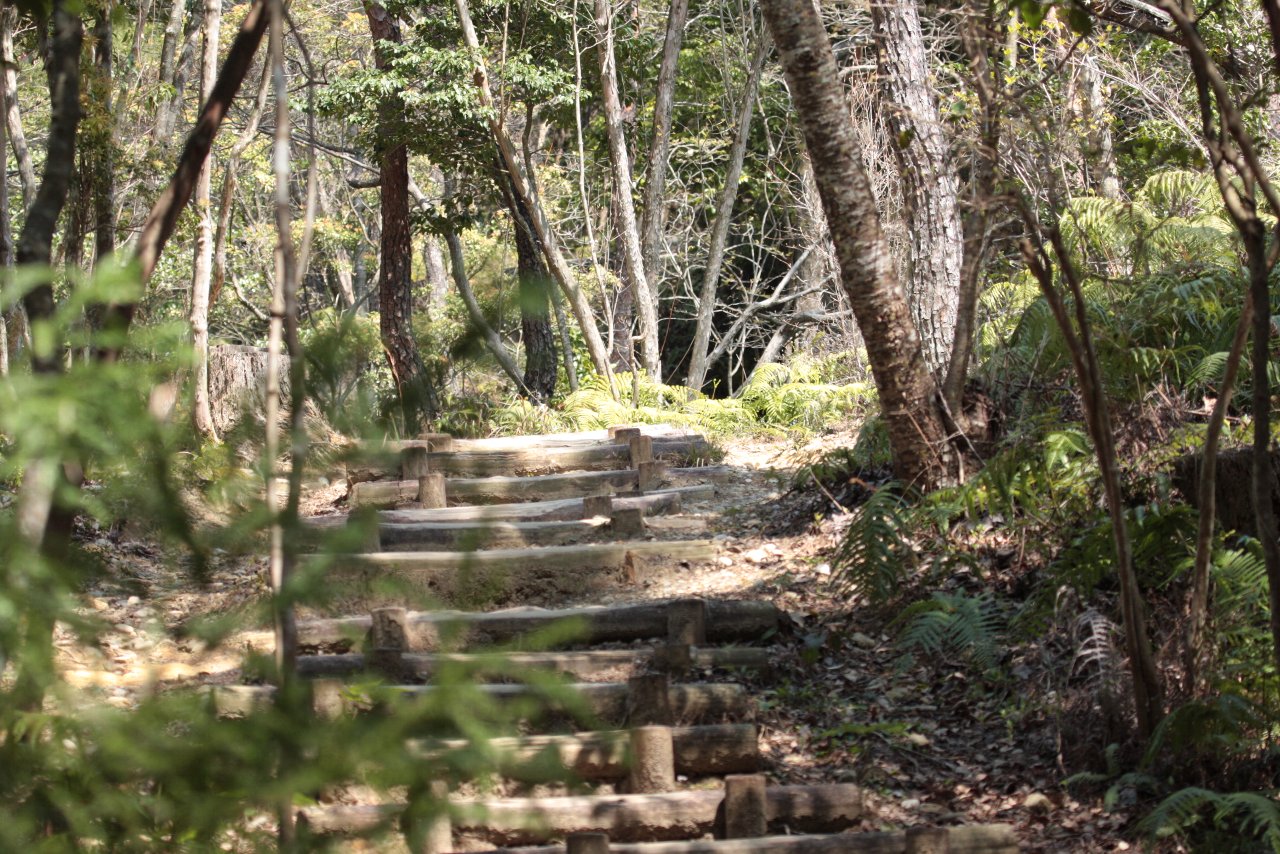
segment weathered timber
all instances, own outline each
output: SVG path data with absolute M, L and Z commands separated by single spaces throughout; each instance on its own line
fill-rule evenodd
M 465 801 L 455 801 L 454 832 L 467 839 L 481 839 L 497 845 L 528 844 L 580 832 L 607 832 L 612 841 L 667 840 L 694 837 L 720 830 L 724 793 L 712 790 L 597 797 L 523 798 Z M 765 803 L 770 827 L 803 832 L 820 832 L 843 829 L 861 820 L 867 813 L 865 794 L 860 787 L 850 784 L 772 787 L 766 790 Z M 373 831 L 404 808 L 399 803 L 369 806 L 304 808 L 299 815 L 312 832 L 324 834 Z
M 436 651 L 446 644 L 455 649 L 511 642 L 558 624 L 573 627 L 566 642 L 592 644 L 667 637 L 670 604 L 663 600 L 626 605 L 577 607 L 564 609 L 514 608 L 490 612 L 435 611 L 409 613 L 409 650 Z M 706 634 L 708 643 L 755 641 L 778 629 L 779 613 L 773 603 L 751 600 L 707 600 Z M 370 631 L 370 617 L 353 617 L 299 622 L 299 642 L 304 646 L 338 646 L 344 643 L 358 642 Z
M 381 518 L 386 522 L 407 524 L 441 522 L 556 521 L 590 518 L 596 516 L 595 507 L 584 508 L 584 498 L 570 498 L 544 501 L 488 505 L 480 507 L 459 506 L 433 510 L 413 509 L 400 509 L 383 512 Z M 711 499 L 715 494 L 714 487 L 707 485 L 696 485 L 652 492 L 642 496 L 620 495 L 611 498 L 611 508 L 641 508 L 647 517 L 680 512 L 684 502 Z M 318 517 L 312 524 L 336 524 L 319 521 L 338 517 Z
M 465 550 L 573 544 L 608 538 L 613 535 L 613 530 L 606 519 L 591 519 L 556 521 L 508 522 L 503 521 L 485 522 L 386 523 L 379 526 L 381 550 L 390 551 L 440 550 L 457 549 Z
M 441 471 L 452 477 L 507 476 L 539 475 L 560 472 L 619 469 L 632 465 L 634 461 L 627 444 L 608 443 L 597 446 L 558 448 L 527 448 L 498 451 L 473 451 L 425 452 L 411 446 L 402 452 L 405 456 L 416 450 L 423 454 L 431 471 Z M 650 458 L 676 465 L 692 465 L 714 458 L 714 447 L 700 437 L 685 439 L 655 440 L 648 437 L 637 437 L 650 443 Z M 384 476 L 394 476 L 396 470 L 388 468 Z M 410 479 L 406 469 L 401 468 L 402 477 Z M 403 456 L 402 462 L 411 458 Z
M 573 735 L 528 736 L 491 739 L 487 744 L 499 756 L 498 771 L 506 776 L 521 780 L 528 773 L 530 764 L 539 758 L 551 754 L 562 768 L 583 780 L 611 780 L 627 777 L 629 768 L 629 736 L 626 730 L 584 732 Z M 752 724 L 726 724 L 671 728 L 674 772 L 691 777 L 752 772 L 758 770 L 760 760 L 756 727 Z M 458 740 L 412 741 L 410 749 L 426 758 L 437 758 L 447 751 L 464 750 L 471 748 L 470 741 Z
M 509 477 L 451 478 L 448 482 L 448 496 L 453 503 L 484 504 L 547 500 L 561 498 L 577 498 L 609 489 L 619 492 L 634 492 L 639 489 L 639 473 L 633 470 L 614 470 L 542 475 L 527 477 Z
M 498 571 L 511 574 L 544 571 L 579 572 L 621 569 L 628 553 L 654 558 L 695 561 L 707 560 L 715 556 L 717 544 L 710 540 L 668 540 L 664 541 L 631 541 L 479 551 L 387 552 L 330 556 L 330 574 L 369 578 L 387 574 L 422 582 L 441 580 L 441 575 L 465 569 L 471 572 Z
M 445 663 L 460 664 L 484 674 L 498 675 L 525 670 L 544 670 L 567 674 L 585 681 L 606 677 L 613 678 L 657 659 L 664 648 L 636 647 L 622 650 L 507 652 L 492 654 L 446 653 L 404 653 L 399 658 L 400 671 L 408 678 L 428 679 Z M 768 649 L 755 647 L 695 648 L 690 655 L 692 667 L 734 670 L 767 670 L 771 664 L 773 656 Z M 373 662 L 361 653 L 298 656 L 297 666 L 298 674 L 307 678 L 327 678 L 356 675 L 367 668 L 376 669 Z
M 1013 826 L 994 824 L 888 832 L 853 832 L 830 835 L 793 835 L 731 840 L 699 840 L 683 842 L 634 843 L 610 843 L 609 854 L 931 854 L 935 851 L 943 851 L 949 854 L 1015 854 L 1019 850 L 1017 837 Z M 564 846 L 540 846 L 502 849 L 502 854 L 565 854 Z M 927 848 L 919 844 L 927 831 L 941 830 L 945 837 L 945 847 Z M 499 854 L 493 850 L 483 854 Z
M 764 774 L 727 775 L 724 784 L 724 837 L 730 839 L 756 838 L 767 835 L 768 830 L 768 814 L 766 796 L 767 783 Z
M 588 724 L 595 720 L 617 725 L 625 722 L 628 711 L 629 691 L 626 683 L 571 683 L 557 686 L 557 696 L 552 698 L 535 686 L 519 684 L 489 684 L 476 687 L 496 702 L 527 701 L 531 698 L 543 698 L 543 712 Z M 669 695 L 675 721 L 682 723 L 751 717 L 754 710 L 754 700 L 742 685 L 731 683 L 698 683 L 671 686 Z M 274 686 L 253 685 L 249 686 L 215 686 L 212 691 L 218 714 L 226 716 L 242 716 L 271 707 L 276 691 Z M 398 685 L 379 693 L 405 702 L 434 696 L 438 689 L 434 686 Z M 344 695 L 339 699 L 344 709 L 358 712 L 375 706 L 373 699 L 354 693 Z M 575 697 L 570 709 L 559 702 L 561 696 Z M 326 697 L 327 708 L 332 706 L 332 698 Z
M 596 430 L 563 433 L 472 439 L 455 439 L 454 449 L 458 451 L 488 451 L 517 450 L 529 448 L 548 448 L 613 443 L 609 430 Z M 659 439 L 687 439 L 698 438 L 698 434 L 686 428 L 667 424 L 634 425 L 641 433 Z
M 676 774 L 672 728 L 665 726 L 641 726 L 630 729 L 631 765 L 628 776 L 627 790 L 632 793 L 651 793 L 671 791 L 674 787 Z

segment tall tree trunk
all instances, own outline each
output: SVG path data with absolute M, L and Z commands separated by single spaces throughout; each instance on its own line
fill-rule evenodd
M 394 138 L 398 111 L 404 109 L 397 102 L 386 101 L 380 107 L 384 148 L 379 157 L 381 205 L 381 265 L 379 281 L 380 330 L 383 344 L 400 398 L 407 430 L 413 432 L 424 414 L 432 420 L 439 414 L 439 404 L 423 365 L 412 330 L 412 238 L 409 219 L 409 178 L 407 145 Z M 380 42 L 400 44 L 399 27 L 385 8 L 372 0 L 365 0 L 364 5 L 375 47 L 375 61 L 379 69 L 387 67 L 387 56 Z
M 217 439 L 211 408 L 209 385 L 209 314 L 211 302 L 211 283 L 214 258 L 215 227 L 210 195 L 213 164 L 213 156 L 211 151 L 205 159 L 198 176 L 193 199 L 199 221 L 194 257 L 189 317 L 194 353 L 194 393 L 193 426 L 202 436 Z M 222 14 L 222 0 L 206 0 L 204 19 L 204 41 L 201 68 L 201 101 L 209 98 L 216 77 Z
M 962 30 L 965 49 L 969 59 L 973 85 L 981 108 L 979 136 L 970 171 L 967 206 L 963 220 L 963 253 L 952 347 L 943 386 L 943 398 L 952 413 L 958 415 L 962 410 L 964 388 L 977 329 L 977 312 L 985 263 L 991 248 L 991 239 L 988 210 L 996 195 L 997 167 L 1002 130 L 1003 87 L 1004 73 L 998 43 L 1000 32 L 988 5 L 975 3 Z M 1006 62 L 1014 57 L 1006 51 Z
M 1121 188 L 1110 125 L 1110 118 L 1095 46 L 1087 45 L 1077 52 L 1083 86 L 1085 91 L 1083 102 L 1083 118 L 1086 123 L 1089 155 L 1086 159 L 1086 166 L 1090 174 L 1090 186 L 1102 196 L 1112 199 L 1121 199 Z
M 731 146 L 721 195 L 711 230 L 707 259 L 697 306 L 697 318 L 686 385 L 699 392 L 704 384 L 709 364 L 708 358 L 713 321 L 717 300 L 718 283 L 723 267 L 734 207 L 750 132 L 755 100 L 764 64 L 770 48 L 768 36 L 762 36 L 756 48 L 737 117 L 737 129 Z
M 17 66 L 13 43 L 13 29 L 17 20 L 17 7 L 7 4 L 0 11 L 0 59 L 3 63 L 3 72 L 5 80 L 5 105 L 8 136 L 17 163 L 22 190 L 24 210 L 30 207 L 35 199 L 37 184 L 33 163 L 23 127 L 18 99 Z
M 525 350 L 525 366 L 523 384 L 535 402 L 546 403 L 554 396 L 557 373 L 557 349 L 550 320 L 549 277 L 527 213 L 515 198 L 508 194 L 509 208 L 512 217 L 518 263 L 518 285 L 522 338 Z
M 455 231 L 449 230 L 443 235 L 449 251 L 452 275 L 465 306 L 472 324 L 501 368 L 515 384 L 522 395 L 532 396 L 524 384 L 524 379 L 515 360 L 498 334 L 487 321 L 474 294 L 466 270 L 462 244 Z
M 172 81 L 173 92 L 170 98 L 161 100 L 157 110 L 157 120 L 152 139 L 161 147 L 166 147 L 173 136 L 179 119 L 182 115 L 187 85 L 196 65 L 197 43 L 203 29 L 203 19 L 206 7 L 198 6 L 195 14 L 187 20 L 181 52 L 176 63 Z
M 4 290 L 8 283 L 13 265 L 13 248 L 10 221 L 9 187 L 7 167 L 0 176 L 0 290 Z M 11 360 L 16 362 L 17 350 L 15 345 L 20 336 L 16 321 L 18 306 L 11 306 L 0 313 L 0 377 L 8 377 L 11 367 Z M 0 162 L 7 162 L 7 122 L 0 119 Z M 0 72 L 0 105 L 6 101 L 5 75 Z M 7 14 L 7 10 L 0 10 L 0 15 Z
M 930 375 L 902 286 L 897 279 L 849 115 L 849 106 L 822 21 L 810 0 L 766 0 L 761 4 L 785 73 L 804 136 L 839 263 L 843 284 L 863 335 L 879 395 L 881 409 L 891 445 L 896 476 L 910 487 L 927 490 L 955 480 L 958 463 L 948 441 L 935 383 Z
M 113 116 L 112 101 L 114 82 L 114 62 L 112 40 L 112 2 L 108 0 L 97 14 L 95 26 L 95 60 L 96 74 L 94 82 L 96 93 L 91 100 L 97 104 L 102 116 L 101 130 L 94 140 L 91 174 L 95 226 L 94 233 L 94 262 L 96 266 L 111 256 L 115 249 L 116 231 L 115 142 L 113 130 L 116 124 Z
M 906 278 L 908 300 L 923 347 L 927 364 L 932 371 L 944 371 L 953 340 L 958 301 L 963 237 L 957 202 L 958 182 L 929 75 L 929 64 L 915 0 L 886 0 L 870 4 L 877 48 L 882 105 L 895 140 L 910 240 Z
M 596 370 L 614 389 L 608 351 L 595 323 L 594 312 L 559 250 L 545 213 L 532 197 L 513 143 L 499 116 L 492 93 L 483 56 L 470 14 L 468 0 L 454 0 L 465 44 L 472 53 L 476 64 L 473 80 L 480 104 L 488 114 L 488 124 L 496 144 L 503 168 L 507 171 L 516 194 L 526 205 L 550 270 L 558 285 L 568 298 Z
M 614 185 L 619 217 L 618 227 L 622 245 L 624 283 L 632 289 L 639 330 L 643 365 L 654 382 L 662 382 L 662 373 L 658 329 L 657 294 L 650 285 L 643 262 L 634 204 L 631 167 L 625 139 L 615 57 L 614 53 L 611 0 L 595 0 L 595 21 L 599 37 L 598 51 L 601 70 L 602 103 L 604 108 Z
M 141 56 L 146 24 L 149 18 L 152 6 L 151 0 L 138 0 L 135 17 L 135 24 L 129 57 L 128 73 L 137 80 L 140 74 L 141 62 Z
M 53 0 L 51 16 L 53 30 L 47 68 L 51 111 L 45 161 L 40 185 L 29 208 L 16 248 L 16 263 L 46 268 L 50 263 L 54 233 L 68 193 L 75 161 L 80 110 L 79 65 L 83 32 L 81 18 L 64 7 L 65 0 Z M 26 474 L 19 500 L 20 527 L 33 548 L 54 566 L 65 564 L 70 549 L 74 509 L 59 497 L 60 485 L 78 488 L 83 480 L 83 469 L 78 461 L 48 459 L 34 462 Z M 20 664 L 11 696 L 17 708 L 37 712 L 43 704 L 45 675 L 53 671 L 53 615 L 30 612 L 24 615 L 27 659 Z M 29 290 L 22 299 L 32 324 L 52 324 L 56 308 L 52 281 L 45 280 Z M 44 347 L 31 347 L 32 367 L 37 374 L 58 374 L 63 364 L 58 343 L 46 341 Z M 32 506 L 42 511 L 27 518 Z
M 671 0 L 656 90 L 651 143 L 646 166 L 641 218 L 641 256 L 643 266 L 654 289 L 657 290 L 661 280 L 659 248 L 665 224 L 665 187 L 669 163 L 672 121 L 678 62 L 688 15 L 688 0 Z

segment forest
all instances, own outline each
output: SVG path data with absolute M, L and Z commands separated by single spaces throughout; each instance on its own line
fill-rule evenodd
M 0 851 L 388 851 L 747 852 L 1280 851 L 1280 427 L 1280 0 L 253 0 L 1 0 L 0 37 Z

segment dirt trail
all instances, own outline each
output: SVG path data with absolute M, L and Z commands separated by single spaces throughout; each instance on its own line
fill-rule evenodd
M 1125 851 L 1130 845 L 1116 837 L 1125 820 L 1062 795 L 1054 729 L 1045 712 L 1010 702 L 1008 687 L 975 685 L 962 674 L 918 669 L 902 673 L 882 616 L 847 611 L 831 592 L 828 558 L 846 522 L 838 517 L 812 520 L 812 499 L 787 495 L 796 463 L 824 447 L 852 444 L 847 436 L 829 436 L 803 447 L 784 440 L 721 440 L 729 476 L 717 479 L 714 498 L 686 504 L 682 515 L 648 519 L 651 538 L 713 537 L 719 554 L 712 564 L 659 566 L 639 586 L 618 584 L 530 603 L 546 607 L 692 597 L 768 600 L 784 612 L 784 628 L 771 647 L 778 679 L 758 688 L 760 747 L 768 776 L 776 783 L 858 782 L 875 792 L 875 820 L 864 829 L 993 822 L 1016 823 L 1025 851 Z M 265 560 L 219 555 L 209 585 L 198 588 L 157 549 L 139 542 L 116 542 L 91 532 L 88 541 L 109 568 L 101 584 L 89 592 L 86 609 L 112 626 L 97 649 L 86 648 L 60 628 L 57 640 L 68 683 L 127 708 L 147 691 L 192 684 L 230 684 L 239 681 L 244 637 L 208 652 L 199 641 L 181 640 L 182 626 L 194 618 L 253 608 L 267 594 Z M 345 490 L 337 487 L 310 496 L 310 510 L 331 512 Z

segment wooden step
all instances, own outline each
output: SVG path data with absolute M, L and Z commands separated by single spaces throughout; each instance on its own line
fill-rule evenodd
M 576 544 L 610 537 L 613 530 L 607 517 L 596 517 L 591 519 L 560 521 L 387 523 L 378 526 L 379 541 L 383 551 L 396 551 L 461 549 L 468 550 Z
M 654 661 L 658 648 L 648 646 L 618 650 L 511 652 L 480 654 L 454 653 L 406 653 L 401 656 L 401 668 L 406 677 L 429 678 L 444 664 L 455 664 L 466 667 L 479 675 L 494 676 L 535 669 L 556 672 L 587 681 L 601 677 L 622 678 Z M 764 670 L 771 665 L 771 652 L 763 648 L 743 647 L 713 648 L 693 649 L 690 663 L 693 668 Z M 304 655 L 297 658 L 298 675 L 308 678 L 331 678 L 355 675 L 366 670 L 366 656 L 359 653 L 329 655 Z
M 524 779 L 529 773 L 529 765 L 550 754 L 555 756 L 560 767 L 582 780 L 608 780 L 626 778 L 629 768 L 630 733 L 624 729 L 560 735 L 528 736 L 489 739 L 485 747 L 499 756 L 498 772 L 509 779 Z M 691 777 L 755 772 L 760 762 L 756 727 L 752 724 L 728 724 L 671 728 L 675 773 Z M 436 759 L 449 751 L 465 751 L 475 749 L 470 741 L 458 740 L 419 740 L 411 743 L 410 749 L 428 759 Z M 546 779 L 541 773 L 536 779 Z
M 838 834 L 790 835 L 724 840 L 703 840 L 643 843 L 609 843 L 606 848 L 592 849 L 611 854 L 933 854 L 940 851 L 949 854 L 1015 854 L 1020 849 L 1014 828 L 1010 825 L 992 824 L 940 828 L 922 827 L 900 831 L 878 832 L 849 832 Z M 501 849 L 502 854 L 565 854 L 566 846 L 513 847 Z M 481 854 L 499 854 L 498 850 Z
M 635 712 L 632 685 L 625 683 L 565 683 L 552 686 L 552 694 L 540 687 L 520 684 L 480 684 L 465 690 L 478 692 L 491 702 L 528 704 L 532 700 L 541 700 L 540 713 L 564 716 L 584 725 L 599 721 L 614 725 L 626 722 Z M 754 713 L 754 699 L 742 685 L 731 683 L 670 684 L 667 691 L 671 724 L 750 718 Z M 435 686 L 399 685 L 363 690 L 355 686 L 344 686 L 335 680 L 330 685 L 325 682 L 312 683 L 317 710 L 329 714 L 370 709 L 380 705 L 379 699 L 397 702 L 432 699 L 439 692 Z M 276 687 L 265 685 L 216 686 L 211 689 L 217 711 L 222 716 L 243 716 L 269 708 L 275 697 Z M 444 695 L 453 700 L 463 691 L 451 685 Z M 561 698 L 573 698 L 567 705 Z
M 718 790 L 697 790 L 654 794 L 470 800 L 451 801 L 454 831 L 463 841 L 482 840 L 495 845 L 519 845 L 548 840 L 579 832 L 600 832 L 617 841 L 685 839 L 715 832 L 723 822 L 725 792 Z M 854 784 L 829 784 L 825 785 L 765 787 L 763 807 L 768 826 L 775 831 L 821 832 L 844 829 L 858 822 L 869 813 L 864 790 Z M 394 821 L 404 808 L 403 803 L 365 806 L 338 806 L 303 808 L 298 817 L 315 834 L 371 832 Z
M 611 443 L 576 447 L 530 447 L 507 450 L 429 451 L 426 456 L 427 470 L 442 472 L 451 477 L 520 476 L 627 468 L 632 463 L 629 445 Z M 714 456 L 714 447 L 700 437 L 684 439 L 654 439 L 652 447 L 654 458 L 678 466 L 690 466 L 710 461 Z M 397 463 L 386 467 L 381 477 L 402 476 L 403 470 Z
M 581 497 L 532 502 L 506 503 L 475 507 L 463 506 L 432 509 L 408 508 L 382 511 L 379 516 L 384 522 L 407 524 L 442 522 L 555 521 L 575 520 L 592 517 Z M 612 499 L 613 508 L 641 509 L 646 516 L 679 513 L 686 502 L 709 500 L 715 496 L 715 487 L 708 485 L 696 485 L 647 492 L 643 495 L 615 495 Z M 344 517 L 319 517 L 337 520 L 326 524 L 340 524 Z
M 407 649 L 414 651 L 433 651 L 504 644 L 518 644 L 521 638 L 543 634 L 553 627 L 561 627 L 562 644 L 594 644 L 668 637 L 673 609 L 683 600 L 660 600 L 629 604 L 552 609 L 521 607 L 488 612 L 437 611 L 408 613 Z M 706 600 L 706 639 L 708 643 L 755 642 L 777 631 L 781 614 L 771 602 L 752 600 Z M 361 616 L 303 621 L 298 624 L 299 643 L 305 647 L 338 647 L 361 643 L 371 628 L 371 616 Z M 262 631 L 247 639 L 256 649 L 272 643 L 272 634 Z
M 500 572 L 510 579 L 519 574 L 558 572 L 566 573 L 622 570 L 629 562 L 634 566 L 636 561 L 705 561 L 713 558 L 719 548 L 715 540 L 645 540 L 479 551 L 385 552 L 328 556 L 324 558 L 330 575 L 367 580 L 389 575 L 416 583 L 448 581 L 443 576 L 466 570 L 471 573 Z

